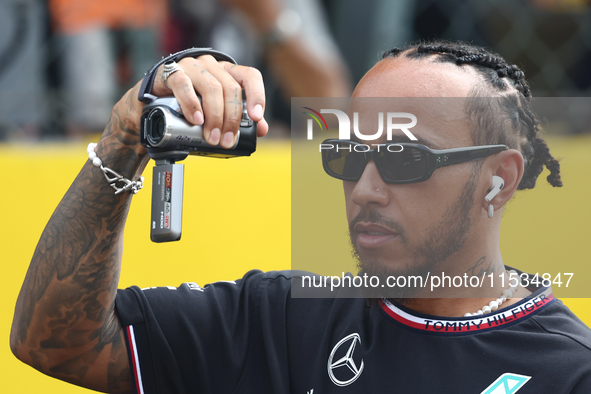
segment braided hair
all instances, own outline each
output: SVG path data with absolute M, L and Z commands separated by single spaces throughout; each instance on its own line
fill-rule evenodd
M 508 64 L 502 57 L 483 48 L 461 42 L 433 41 L 393 49 L 384 53 L 382 59 L 404 57 L 412 59 L 420 59 L 433 56 L 436 62 L 451 63 L 459 66 L 468 65 L 474 68 L 486 83 L 484 87 L 478 86 L 473 89 L 467 107 L 468 116 L 473 125 L 473 140 L 476 145 L 495 144 L 503 144 L 521 151 L 525 160 L 525 169 L 523 177 L 518 187 L 519 190 L 533 188 L 544 166 L 551 172 L 547 179 L 554 188 L 562 186 L 559 163 L 550 153 L 546 142 L 539 137 L 540 123 L 530 108 L 532 94 L 523 72 L 518 66 Z M 484 97 L 492 90 L 494 97 Z

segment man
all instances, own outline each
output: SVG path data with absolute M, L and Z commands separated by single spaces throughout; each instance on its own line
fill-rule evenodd
M 189 282 L 176 288 L 116 290 L 124 224 L 131 194 L 114 195 L 98 169 L 87 163 L 48 223 L 37 248 L 18 301 L 11 336 L 11 346 L 16 356 L 43 372 L 66 381 L 107 392 L 173 393 L 214 392 L 337 393 L 341 392 L 486 393 L 588 393 L 591 387 L 591 341 L 588 329 L 544 287 L 494 284 L 495 297 L 470 288 L 457 294 L 457 298 L 409 298 L 389 300 L 290 298 L 290 286 L 302 286 L 301 274 L 250 272 L 234 283 L 214 283 L 203 288 Z M 508 280 L 499 247 L 500 211 L 517 189 L 532 188 L 544 164 L 550 169 L 549 183 L 560 187 L 559 166 L 537 134 L 537 121 L 528 108 L 530 93 L 521 71 L 482 49 L 458 44 L 437 43 L 390 51 L 359 83 L 353 97 L 476 97 L 472 108 L 443 110 L 437 128 L 420 128 L 415 135 L 420 142 L 436 150 L 489 145 L 501 145 L 474 161 L 461 160 L 413 178 L 395 156 L 359 156 L 347 165 L 352 172 L 330 166 L 331 157 L 324 157 L 330 175 L 343 179 L 352 242 L 365 272 L 381 277 L 408 272 L 418 266 L 428 267 L 435 272 L 467 272 L 481 256 L 491 256 L 488 271 Z M 207 141 L 231 147 L 240 118 L 233 118 L 236 102 L 223 99 L 234 97 L 240 83 L 246 92 L 249 115 L 259 123 L 259 136 L 265 134 L 263 85 L 257 71 L 203 57 L 179 61 L 184 73 L 176 72 L 167 79 L 170 90 L 156 77 L 155 96 L 175 94 L 189 120 L 204 125 Z M 137 179 L 148 160 L 138 138 L 140 105 L 135 87 L 117 105 L 94 155 L 131 180 Z M 500 106 L 478 107 L 479 96 L 500 98 Z M 435 154 L 415 145 L 403 145 L 423 159 Z M 504 184 L 490 197 L 495 177 L 502 178 Z M 196 100 L 194 89 L 203 95 L 203 109 Z

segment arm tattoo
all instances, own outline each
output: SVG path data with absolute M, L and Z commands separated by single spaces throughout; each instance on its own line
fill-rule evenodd
M 42 234 L 34 254 L 18 299 L 13 324 L 11 343 L 19 346 L 19 357 L 44 373 L 77 384 L 111 392 L 131 392 L 132 384 L 122 330 L 114 309 L 114 301 L 119 277 L 124 225 L 131 199 L 129 193 L 115 196 L 100 171 L 87 162 L 56 209 Z M 136 175 L 148 161 L 144 154 L 138 154 L 134 149 L 138 143 L 137 132 L 125 128 L 116 107 L 102 139 L 101 157 L 112 168 L 128 177 Z M 85 381 L 88 371 L 107 360 L 104 379 L 98 383 Z M 51 362 L 55 359 L 60 359 L 59 365 Z
M 138 92 L 140 85 L 136 84 L 132 90 L 128 95 L 126 101 L 126 112 L 128 116 L 132 116 L 131 110 L 133 107 L 133 101 L 137 99 L 138 93 Z

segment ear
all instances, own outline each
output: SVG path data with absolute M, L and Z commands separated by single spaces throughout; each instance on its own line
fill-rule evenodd
M 489 161 L 486 162 L 481 175 L 483 182 L 487 185 L 482 194 L 482 207 L 487 212 L 489 204 L 492 204 L 496 212 L 502 208 L 513 196 L 523 176 L 524 170 L 524 160 L 522 154 L 517 150 L 513 149 L 509 149 L 491 157 Z M 492 187 L 492 178 L 493 174 L 504 179 L 504 188 L 489 202 L 485 201 L 484 196 L 489 192 Z

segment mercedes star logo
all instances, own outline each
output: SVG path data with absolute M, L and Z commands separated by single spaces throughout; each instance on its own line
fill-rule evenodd
M 339 386 L 345 386 L 349 385 L 359 378 L 364 368 L 364 362 L 360 357 L 354 358 L 357 344 L 361 344 L 361 339 L 358 333 L 352 333 L 339 341 L 332 350 L 332 351 L 328 359 L 328 374 L 333 383 Z M 339 348 L 344 345 L 348 347 L 346 353 L 335 361 L 333 363 L 333 359 Z

